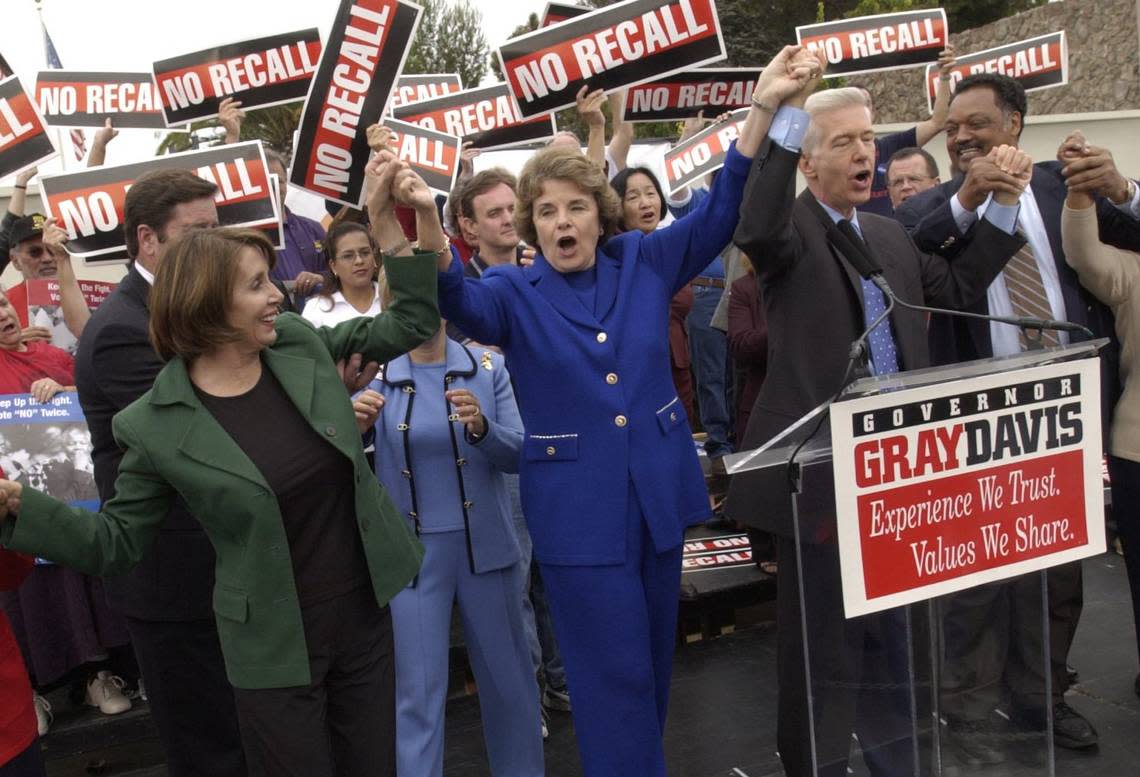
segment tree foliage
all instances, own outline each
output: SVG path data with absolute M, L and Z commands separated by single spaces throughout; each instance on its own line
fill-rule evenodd
M 303 103 L 295 102 L 287 104 L 248 111 L 241 129 L 240 140 L 261 140 L 268 146 L 291 158 L 293 148 L 293 137 L 298 127 Z M 169 134 L 163 139 L 157 150 L 158 154 L 174 153 L 221 144 L 224 134 L 215 118 L 191 123 L 189 133 L 178 132 Z
M 464 88 L 473 88 L 479 84 L 486 72 L 489 50 L 483 30 L 482 13 L 467 0 L 418 0 L 423 9 L 418 30 L 403 70 L 406 74 L 459 73 Z

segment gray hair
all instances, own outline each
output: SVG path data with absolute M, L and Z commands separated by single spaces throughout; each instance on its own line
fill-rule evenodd
M 810 154 L 820 139 L 815 119 L 820 115 L 855 106 L 863 107 L 869 111 L 866 95 L 858 87 L 845 87 L 814 92 L 807 100 L 804 107 L 811 118 L 808 129 L 802 141 L 801 147 L 804 154 Z

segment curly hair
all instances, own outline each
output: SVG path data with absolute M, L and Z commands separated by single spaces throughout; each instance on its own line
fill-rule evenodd
M 574 184 L 587 194 L 593 196 L 598 208 L 599 222 L 603 234 L 602 242 L 618 232 L 622 213 L 621 202 L 606 178 L 604 171 L 592 163 L 578 150 L 554 147 L 540 150 L 526 163 L 519 178 L 514 223 L 516 230 L 523 241 L 532 245 L 539 245 L 533 215 L 533 207 L 536 199 L 542 194 L 544 181 L 559 180 Z

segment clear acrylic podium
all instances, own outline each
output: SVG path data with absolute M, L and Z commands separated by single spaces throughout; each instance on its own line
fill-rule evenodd
M 841 587 L 828 407 L 826 403 L 807 414 L 763 447 L 726 457 L 728 475 L 748 472 L 748 489 L 761 489 L 762 510 L 786 518 L 794 536 L 780 537 L 779 612 L 799 615 L 780 623 L 780 749 L 787 771 L 831 777 L 850 774 L 903 776 L 1008 775 L 1055 775 L 1053 706 L 1067 685 L 1063 654 L 1073 635 L 1065 630 L 1065 595 L 1079 583 L 1079 561 L 870 615 L 845 619 Z M 858 381 L 838 401 L 884 392 L 928 386 L 1066 361 L 1097 358 L 1107 339 Z

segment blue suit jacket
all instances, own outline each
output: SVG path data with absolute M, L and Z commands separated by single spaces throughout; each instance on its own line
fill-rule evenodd
M 522 424 L 502 356 L 484 349 L 470 349 L 448 338 L 445 376 L 451 379 L 447 385 L 417 385 L 410 369 L 410 358 L 406 354 L 386 364 L 382 376 L 369 386 L 383 395 L 386 403 L 375 424 L 376 473 L 412 529 L 414 522 L 409 516 L 413 508 L 412 489 L 444 488 L 456 492 L 455 512 L 464 513 L 463 501 L 469 502 L 465 521 L 470 563 L 474 574 L 503 568 L 518 562 L 522 554 L 512 520 L 510 501 L 503 473 L 517 472 L 522 436 Z M 479 399 L 481 411 L 488 423 L 488 433 L 475 445 L 466 440 L 462 424 L 454 423 L 455 441 L 463 464 L 439 472 L 417 467 L 415 430 L 410 430 L 408 455 L 405 459 L 404 431 L 400 429 L 409 413 L 409 405 L 416 393 L 442 392 L 448 389 L 467 389 Z M 459 496 L 458 479 L 462 478 L 463 499 Z M 436 419 L 441 425 L 449 423 L 447 418 Z M 411 463 L 405 475 L 405 460 Z
M 708 498 L 687 419 L 671 378 L 667 332 L 670 299 L 729 243 L 738 220 L 739 205 L 750 161 L 732 149 L 708 199 L 695 212 L 647 236 L 635 231 L 611 238 L 597 249 L 596 309 L 588 310 L 566 280 L 539 255 L 531 268 L 507 266 L 490 268 L 480 280 L 466 279 L 457 260 L 438 280 L 443 315 L 478 342 L 502 346 L 512 375 L 526 432 L 520 466 L 521 497 L 538 561 L 549 564 L 584 565 L 624 562 L 629 494 L 635 493 L 658 552 L 678 546 L 686 527 L 709 516 Z

